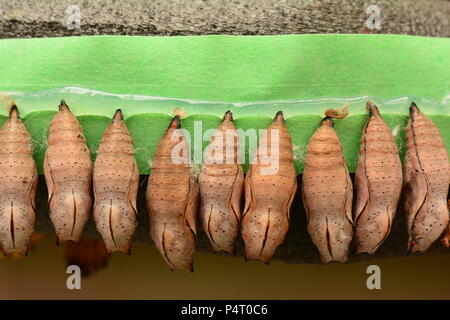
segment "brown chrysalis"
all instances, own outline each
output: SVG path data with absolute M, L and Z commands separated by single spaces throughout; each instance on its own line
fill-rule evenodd
M 238 163 L 239 138 L 233 123 L 232 113 L 229 110 L 225 115 L 223 120 L 209 144 L 199 178 L 199 186 L 201 198 L 201 203 L 200 218 L 202 222 L 204 230 L 208 237 L 213 248 L 218 251 L 223 250 L 229 252 L 234 252 L 235 240 L 238 234 L 241 215 L 241 202 L 243 191 L 243 183 L 244 175 L 242 166 Z
M 179 116 L 174 116 L 165 134 L 160 141 L 157 147 L 152 164 L 151 172 L 148 181 L 146 196 L 150 219 L 150 233 L 155 245 L 171 269 L 183 269 L 193 271 L 193 257 L 196 241 L 196 218 L 198 203 L 198 188 L 196 178 L 193 172 L 187 142 L 181 129 Z
M 94 214 L 94 219 L 98 230 L 104 239 L 108 252 L 121 251 L 130 254 L 131 240 L 137 226 L 137 215 L 136 202 L 139 179 L 139 174 L 134 154 L 134 150 L 131 136 L 126 126 L 121 110 L 118 108 L 111 122 L 104 133 L 98 150 L 93 172 L 93 183 L 95 199 Z
M 307 229 L 313 242 L 319 251 L 323 262 L 328 263 L 333 261 L 344 262 L 348 261 L 349 245 L 352 239 L 353 230 L 352 223 L 352 203 L 353 193 L 352 182 L 346 165 L 340 140 L 333 127 L 334 112 L 327 111 L 326 116 L 322 121 L 320 126 L 312 136 L 308 145 L 303 176 L 302 196 L 307 216 Z
M 365 253 L 373 254 L 389 235 L 402 189 L 402 167 L 395 141 L 388 127 L 382 118 L 377 107 L 371 102 L 367 102 L 367 108 L 369 116 L 361 137 L 360 153 L 355 176 L 356 180 L 355 186 L 356 200 L 354 211 L 354 220 L 356 253 Z
M 30 238 L 34 230 L 36 217 L 35 212 L 35 199 L 38 175 L 35 162 L 33 158 L 31 142 L 30 137 L 27 130 L 19 116 L 19 111 L 14 104 L 10 109 L 9 118 L 3 126 L 0 132 L 0 246 L 6 255 L 23 255 L 27 253 L 30 245 Z
M 289 132 L 284 123 L 283 113 L 279 111 L 276 115 L 273 122 L 260 137 L 257 153 L 256 163 L 250 164 L 244 183 L 245 193 L 245 206 L 242 219 L 242 234 L 245 244 L 245 256 L 247 260 L 254 259 L 259 259 L 265 263 L 269 263 L 276 249 L 284 240 L 289 227 L 290 210 L 297 188 L 297 179 L 294 165 L 291 138 Z
M 81 126 L 64 101 L 61 101 L 58 112 L 50 125 L 47 150 L 44 161 L 44 171 L 49 197 L 50 217 L 55 229 L 58 243 L 71 240 L 76 242 L 80 241 L 84 225 L 88 219 L 92 204 L 90 192 L 92 177 L 92 164 L 90 155 Z
M 432 243 L 440 237 L 449 223 L 449 213 L 447 205 L 447 199 L 450 177 L 449 158 L 443 140 L 435 124 L 425 115 L 419 109 L 414 102 L 410 105 L 408 125 L 406 129 L 407 145 L 404 174 L 405 188 L 405 207 L 409 237 L 408 252 L 426 251 Z

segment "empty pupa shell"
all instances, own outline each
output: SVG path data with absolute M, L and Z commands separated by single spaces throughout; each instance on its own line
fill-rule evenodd
M 198 205 L 198 188 L 196 178 L 193 172 L 187 142 L 180 128 L 180 116 L 175 116 L 172 120 L 167 131 L 158 144 L 154 157 L 146 191 L 146 197 L 150 220 L 150 234 L 153 241 L 168 265 L 172 269 L 178 269 L 193 270 L 193 255 L 195 250 L 196 234 L 196 217 Z
M 93 172 L 93 182 L 95 199 L 94 212 L 94 219 L 98 230 L 105 242 L 108 252 L 121 251 L 130 254 L 131 240 L 137 226 L 137 215 L 136 202 L 139 179 L 139 174 L 134 154 L 134 150 L 131 136 L 127 128 L 120 109 L 118 109 L 115 114 L 111 122 L 104 133 L 98 150 Z
M 283 115 L 281 111 L 276 114 L 273 122 L 260 137 L 256 162 L 250 165 L 244 181 L 245 195 L 245 206 L 242 221 L 242 236 L 245 243 L 245 256 L 247 260 L 254 259 L 259 259 L 265 263 L 269 263 L 276 249 L 284 240 L 289 227 L 289 214 L 291 205 L 297 189 L 297 179 L 293 159 L 291 137 L 284 123 Z
M 48 143 L 44 161 L 44 171 L 49 197 L 50 217 L 55 229 L 58 243 L 71 240 L 79 243 L 84 226 L 89 216 L 92 205 L 90 190 L 92 179 L 92 164 L 90 154 L 80 124 L 64 101 L 61 101 L 58 112 L 50 125 Z
M 354 211 L 354 217 L 356 253 L 365 253 L 373 254 L 389 235 L 402 189 L 402 168 L 396 144 L 389 128 L 383 120 L 376 106 L 368 101 L 367 106 L 369 117 L 362 134 L 361 138 L 360 153 L 355 175 L 356 179 L 355 185 L 356 199 Z
M 217 251 L 222 250 L 230 252 L 234 252 L 235 240 L 238 234 L 241 214 L 241 202 L 243 190 L 243 183 L 244 175 L 242 166 L 238 162 L 239 142 L 239 138 L 233 123 L 232 115 L 229 110 L 225 115 L 221 124 L 212 138 L 207 150 L 199 179 L 199 187 L 201 198 L 201 203 L 200 218 L 205 232 L 208 237 L 213 248 Z
M 405 189 L 405 208 L 409 235 L 408 252 L 426 251 L 434 241 L 440 237 L 449 222 L 449 213 L 446 201 L 447 199 L 450 177 L 450 172 L 448 156 L 443 140 L 435 124 L 419 110 L 416 104 L 412 103 L 410 108 L 408 124 L 406 129 L 407 145 L 404 174 Z
M 307 230 L 319 252 L 324 263 L 328 263 L 333 261 L 344 262 L 348 261 L 349 245 L 352 239 L 352 204 L 353 192 L 351 179 L 347 169 L 340 141 L 333 127 L 333 120 L 327 116 L 322 121 L 320 126 L 313 135 L 308 145 L 303 176 L 302 196 L 307 216 Z
M 20 118 L 17 107 L 14 104 L 10 110 L 9 118 L 3 126 L 0 132 L 0 246 L 6 255 L 23 255 L 27 253 L 30 243 L 30 238 L 34 230 L 35 224 L 35 199 L 38 175 L 34 159 L 33 159 L 31 142 L 28 132 Z

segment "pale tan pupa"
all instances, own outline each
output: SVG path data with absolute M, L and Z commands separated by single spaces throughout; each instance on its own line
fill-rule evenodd
M 150 219 L 150 233 L 155 245 L 171 269 L 183 269 L 193 271 L 193 257 L 196 241 L 196 217 L 198 205 L 198 188 L 196 178 L 192 168 L 190 156 L 188 150 L 188 144 L 180 128 L 180 116 L 175 116 L 172 120 L 168 129 L 158 145 L 154 157 L 146 191 L 146 196 Z
M 443 140 L 435 124 L 419 110 L 415 103 L 410 105 L 408 125 L 406 129 L 407 145 L 404 174 L 405 188 L 405 207 L 409 235 L 408 252 L 426 251 L 434 241 L 440 237 L 449 223 L 449 211 L 447 205 L 447 199 L 450 177 L 449 158 Z
M 232 113 L 229 110 L 225 115 L 221 124 L 212 138 L 207 150 L 205 156 L 199 179 L 199 186 L 201 197 L 201 203 L 200 218 L 202 222 L 203 228 L 213 247 L 216 251 L 223 250 L 229 252 L 234 252 L 235 240 L 238 234 L 241 214 L 241 202 L 243 190 L 243 182 L 244 176 L 243 169 L 239 161 L 238 153 L 239 147 L 239 137 L 233 123 Z
M 244 182 L 245 194 L 245 206 L 242 219 L 242 236 L 245 243 L 245 256 L 247 260 L 254 259 L 259 259 L 265 263 L 269 263 L 276 249 L 284 240 L 289 227 L 290 210 L 297 188 L 297 179 L 290 135 L 284 123 L 283 115 L 281 111 L 276 114 L 273 122 L 260 137 L 256 162 L 250 165 Z
M 92 205 L 90 190 L 92 179 L 92 164 L 89 150 L 87 146 L 81 127 L 78 121 L 64 101 L 61 101 L 58 112 L 50 125 L 48 145 L 44 161 L 44 171 L 49 197 L 50 217 L 55 229 L 58 243 L 70 240 L 79 242 L 81 237 L 84 225 L 88 219 Z
M 368 101 L 367 106 L 369 117 L 361 136 L 360 153 L 355 175 L 356 179 L 355 185 L 356 199 L 354 211 L 354 220 L 356 253 L 366 253 L 373 254 L 389 235 L 402 189 L 402 168 L 396 144 L 389 128 L 383 120 L 377 107 L 372 103 Z
M 28 253 L 30 242 L 30 238 L 34 230 L 35 224 L 35 199 L 38 175 L 34 159 L 33 159 L 31 142 L 28 132 L 20 118 L 17 107 L 14 104 L 10 110 L 9 118 L 5 123 L 0 132 L 0 246 L 7 255 L 23 255 Z
M 353 193 L 352 182 L 347 168 L 339 138 L 333 128 L 332 112 L 327 111 L 326 116 L 322 121 L 320 126 L 313 135 L 308 145 L 303 176 L 302 196 L 307 216 L 307 230 L 319 252 L 324 263 L 328 263 L 333 261 L 344 262 L 348 261 L 349 245 L 352 239 L 353 229 L 352 212 L 352 203 Z
M 137 226 L 137 215 L 136 202 L 139 179 L 139 174 L 134 154 L 134 150 L 131 136 L 126 126 L 121 110 L 118 108 L 111 122 L 105 131 L 98 150 L 93 172 L 93 182 L 95 199 L 94 212 L 94 219 L 96 223 L 97 229 L 104 239 L 108 252 L 121 251 L 129 254 L 131 247 L 131 240 Z

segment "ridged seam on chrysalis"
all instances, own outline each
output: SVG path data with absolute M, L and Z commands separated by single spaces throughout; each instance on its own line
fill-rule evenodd
M 234 252 L 235 246 L 235 240 L 238 234 L 241 212 L 240 204 L 243 191 L 243 168 L 238 162 L 239 143 L 238 142 L 239 137 L 233 124 L 233 119 L 232 114 L 229 110 L 225 115 L 221 124 L 212 138 L 205 153 L 205 158 L 199 178 L 199 186 L 201 198 L 201 208 L 199 213 L 203 228 L 215 250 L 222 250 L 230 252 Z M 232 149 L 232 162 L 229 161 L 229 149 Z
M 81 237 L 84 226 L 89 217 L 92 204 L 90 192 L 92 180 L 92 164 L 89 150 L 86 144 L 82 129 L 77 119 L 71 112 L 64 99 L 59 106 L 59 110 L 50 125 L 48 144 L 44 160 L 44 172 L 49 194 L 50 217 L 55 229 L 57 236 L 57 242 L 61 242 L 69 240 L 79 242 Z
M 94 166 L 94 192 L 95 196 L 94 219 L 98 230 L 104 239 L 108 252 L 121 251 L 130 254 L 131 246 L 131 240 L 137 225 L 137 216 L 136 201 L 139 178 L 137 166 L 134 155 L 134 151 L 131 136 L 125 124 L 121 110 L 118 108 L 111 122 L 104 133 L 99 147 L 97 157 Z
M 412 103 L 410 109 L 410 115 L 407 128 L 407 150 L 405 160 L 405 210 L 407 215 L 408 229 L 410 237 L 408 243 L 408 252 L 426 251 L 433 242 L 439 238 L 448 224 L 449 216 L 446 200 L 448 192 L 449 172 L 448 154 L 439 132 L 434 123 L 420 111 L 416 104 Z
M 333 128 L 333 118 L 344 118 L 347 113 L 345 105 L 343 109 L 335 110 L 327 110 L 320 126 L 311 138 L 309 143 L 303 176 L 302 197 L 307 215 L 307 229 L 313 242 L 319 251 L 323 262 L 328 263 L 332 261 L 346 262 L 348 258 L 349 245 L 352 239 L 352 216 L 351 212 L 352 198 L 352 183 L 346 166 L 339 139 Z
M 21 256 L 27 254 L 30 246 L 30 238 L 34 230 L 36 216 L 35 211 L 35 199 L 37 183 L 37 172 L 35 162 L 33 158 L 30 137 L 26 128 L 20 118 L 18 108 L 11 99 L 9 114 L 9 118 L 5 123 L 0 132 L 0 248 L 2 248 L 4 253 L 10 256 Z
M 369 117 L 363 131 L 361 139 L 360 156 L 355 176 L 356 183 L 355 187 L 356 197 L 354 220 L 356 253 L 367 252 L 373 254 L 389 235 L 402 188 L 402 169 L 396 145 L 388 126 L 384 122 L 376 106 L 369 101 L 366 106 L 369 113 Z
M 283 242 L 289 227 L 289 211 L 297 189 L 297 180 L 294 166 L 291 139 L 284 122 L 283 114 L 280 110 L 276 115 L 272 123 L 265 132 L 261 134 L 257 152 L 257 161 L 250 166 L 244 181 L 245 199 L 245 207 L 243 213 L 241 230 L 245 245 L 245 256 L 246 260 L 259 259 L 265 263 L 269 263 L 277 247 Z M 268 149 L 277 153 L 278 157 L 271 158 L 263 149 Z
M 193 270 L 193 254 L 195 250 L 196 216 L 198 201 L 198 189 L 196 179 L 192 171 L 190 158 L 187 154 L 188 145 L 180 129 L 180 116 L 174 116 L 166 132 L 159 143 L 152 164 L 152 170 L 149 177 L 146 194 L 146 199 L 150 217 L 150 233 L 155 245 L 171 269 L 178 269 Z M 183 155 L 180 158 L 180 154 L 173 151 L 181 151 Z

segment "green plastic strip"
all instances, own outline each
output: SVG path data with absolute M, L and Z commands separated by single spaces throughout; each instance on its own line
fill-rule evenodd
M 8 93 L 15 99 L 33 139 L 36 160 L 41 173 L 49 122 L 53 117 L 61 98 L 65 99 L 81 122 L 94 157 L 102 133 L 117 107 L 122 108 L 134 140 L 140 172 L 146 174 L 157 143 L 162 135 L 175 107 L 188 114 L 181 124 L 194 135 L 195 121 L 201 120 L 203 130 L 216 127 L 226 110 L 233 110 L 238 128 L 265 128 L 277 110 L 283 110 L 293 139 L 297 170 L 301 172 L 304 164 L 305 148 L 326 109 L 339 107 L 349 102 L 351 116 L 337 121 L 335 127 L 342 141 L 349 170 L 354 171 L 358 156 L 360 134 L 366 118 L 365 103 L 369 99 L 378 104 L 385 119 L 393 131 L 402 155 L 404 154 L 404 129 L 409 102 L 414 100 L 438 126 L 450 151 L 450 40 L 446 39 L 392 35 L 287 35 L 250 37 L 234 36 L 170 37 L 140 37 L 106 36 L 30 39 L 9 39 L 0 41 L 0 90 Z M 5 120 L 6 110 L 0 110 L 1 120 Z

